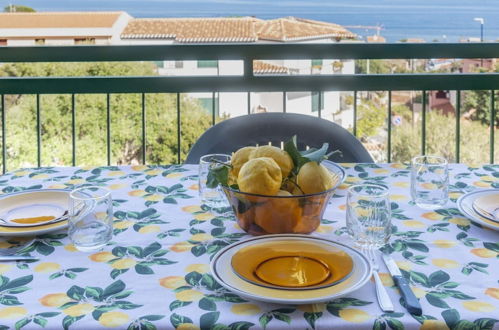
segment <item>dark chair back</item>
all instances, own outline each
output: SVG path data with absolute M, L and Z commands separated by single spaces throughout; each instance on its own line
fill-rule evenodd
M 232 118 L 219 123 L 207 130 L 197 141 L 190 150 L 185 163 L 190 164 L 197 164 L 200 157 L 206 154 L 219 153 L 231 154 L 241 147 L 255 145 L 267 145 L 270 141 L 273 146 L 281 147 L 281 143 L 286 141 L 294 135 L 297 135 L 298 149 L 304 150 L 308 147 L 320 148 L 324 142 L 329 143 L 329 151 L 340 150 L 342 155 L 334 154 L 329 160 L 337 162 L 373 163 L 373 159 L 369 153 L 355 136 L 342 127 L 330 121 L 308 115 L 288 113 L 259 113 Z

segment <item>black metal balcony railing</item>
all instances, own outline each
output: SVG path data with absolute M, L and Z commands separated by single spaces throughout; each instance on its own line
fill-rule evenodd
M 388 118 L 391 118 L 392 104 L 392 91 L 422 91 L 421 153 L 426 154 L 426 132 L 427 92 L 434 90 L 457 90 L 455 131 L 456 135 L 455 148 L 456 162 L 460 160 L 460 134 L 461 91 L 472 90 L 490 90 L 490 162 L 494 163 L 495 105 L 495 90 L 499 88 L 499 73 L 460 74 L 422 73 L 415 74 L 309 75 L 253 75 L 253 64 L 255 60 L 332 58 L 337 59 L 416 59 L 451 58 L 499 58 L 499 43 L 467 44 L 284 44 L 250 45 L 246 44 L 212 45 L 109 46 L 0 47 L 0 63 L 23 62 L 159 61 L 198 60 L 244 60 L 244 74 L 237 76 L 209 76 L 85 77 L 0 77 L 0 94 L 3 173 L 8 169 L 6 130 L 6 119 L 5 96 L 13 94 L 36 94 L 37 165 L 42 166 L 41 153 L 40 94 L 70 94 L 72 107 L 72 138 L 73 166 L 76 162 L 75 95 L 92 93 L 107 94 L 107 163 L 111 164 L 110 95 L 114 93 L 140 93 L 142 98 L 142 160 L 145 164 L 146 136 L 145 96 L 149 93 L 177 93 L 177 162 L 181 163 L 180 93 L 211 92 L 248 92 L 248 114 L 250 110 L 250 92 L 284 92 L 305 91 L 319 92 L 326 91 L 351 91 L 354 97 L 354 120 L 356 119 L 357 103 L 357 93 L 361 91 L 388 91 Z M 388 119 L 387 160 L 391 162 L 391 121 Z M 352 132 L 356 133 L 355 120 Z M 287 111 L 284 102 L 283 111 Z

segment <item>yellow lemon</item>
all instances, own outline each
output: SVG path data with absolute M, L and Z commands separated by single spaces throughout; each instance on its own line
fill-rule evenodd
M 74 301 L 69 297 L 68 297 L 66 293 L 55 293 L 53 294 L 48 294 L 43 297 L 39 299 L 39 301 L 43 306 L 50 307 L 59 307 L 69 302 Z
M 258 147 L 250 153 L 249 158 L 250 160 L 255 158 L 268 157 L 272 159 L 276 162 L 279 167 L 281 171 L 282 178 L 287 178 L 294 166 L 293 162 L 289 154 L 285 151 L 279 148 L 272 146 L 262 146 Z
M 182 176 L 182 173 L 170 173 L 164 177 L 168 178 L 178 178 Z
M 85 180 L 83 179 L 72 179 L 68 181 L 67 184 L 70 184 L 75 185 L 85 183 Z
M 473 182 L 473 185 L 479 187 L 486 188 L 490 188 L 491 186 L 491 184 L 487 182 L 480 181 L 477 181 Z
M 88 303 L 85 303 L 81 304 L 77 304 L 69 307 L 63 310 L 63 313 L 70 316 L 75 317 L 81 316 L 93 312 L 94 308 L 94 306 Z
M 155 233 L 160 232 L 161 230 L 161 228 L 157 225 L 148 225 L 141 228 L 140 228 L 138 232 L 142 234 Z
M 329 233 L 333 231 L 331 230 L 335 229 L 331 226 L 328 226 L 320 225 L 316 230 L 317 233 Z
M 412 267 L 412 264 L 410 262 L 406 261 L 396 261 L 396 263 L 399 268 L 403 270 L 410 271 Z
M 44 273 L 49 273 L 54 272 L 60 269 L 62 267 L 57 263 L 49 262 L 45 262 L 37 265 L 34 269 L 35 272 Z
M 99 318 L 99 323 L 104 326 L 109 327 L 117 327 L 126 323 L 129 321 L 129 316 L 126 314 L 122 312 L 116 311 L 109 311 L 111 312 L 106 312 L 102 314 Z
M 392 287 L 395 285 L 392 278 L 390 274 L 386 273 L 379 273 L 380 278 L 384 286 L 388 287 Z
M 366 321 L 372 317 L 366 312 L 362 310 L 353 308 L 346 308 L 348 309 L 343 309 L 339 311 L 339 315 L 343 320 L 354 323 L 361 323 Z
M 348 176 L 345 181 L 347 183 L 355 183 L 361 181 L 361 179 L 357 177 L 352 176 Z
M 147 169 L 148 168 L 150 168 L 146 165 L 135 165 L 130 167 L 132 168 L 131 169 L 135 171 L 143 171 Z
M 409 197 L 408 196 L 399 194 L 393 194 L 389 196 L 390 198 L 390 200 L 395 201 L 400 201 L 405 200 Z
M 450 192 L 449 195 L 450 198 L 453 199 L 457 199 L 464 193 L 458 192 Z
M 232 155 L 231 159 L 231 163 L 232 169 L 231 171 L 234 176 L 237 177 L 242 166 L 250 159 L 250 155 L 253 151 L 257 149 L 256 147 L 248 146 L 249 147 L 244 147 L 239 149 Z
M 30 173 L 29 171 L 18 171 L 13 173 L 15 173 L 15 176 L 24 176 Z
M 408 167 L 404 164 L 398 163 L 393 163 L 395 164 L 391 164 L 390 167 L 397 169 L 405 169 Z
M 416 297 L 419 298 L 421 298 L 425 296 L 427 292 L 424 290 L 418 287 L 411 286 L 411 289 Z
M 163 196 L 161 195 L 156 194 L 152 194 L 150 195 L 149 195 L 143 198 L 146 200 L 149 201 L 159 201 L 163 200 Z
M 497 255 L 497 253 L 491 250 L 484 248 L 476 248 L 469 251 L 473 254 L 479 257 L 486 258 L 495 258 Z
M 208 212 L 209 213 L 200 213 L 195 215 L 194 218 L 199 221 L 204 221 L 209 220 L 215 217 L 213 214 Z
M 198 191 L 199 189 L 199 185 L 197 184 L 193 184 L 188 187 L 189 190 L 193 190 Z
M 146 194 L 147 194 L 147 192 L 143 190 L 133 190 L 129 192 L 128 191 L 128 195 L 134 197 L 140 197 Z
M 15 319 L 20 318 L 27 314 L 27 310 L 25 308 L 16 306 L 11 306 L 13 307 L 8 307 L 1 309 L 0 310 L 0 318 L 7 319 Z
M 436 240 L 432 242 L 434 243 L 433 244 L 440 248 L 450 248 L 454 247 L 457 243 L 456 241 L 448 240 Z
M 343 211 L 347 210 L 346 209 L 346 204 L 341 204 L 343 205 L 339 205 L 338 208 L 339 209 Z
M 496 299 L 499 299 L 499 288 L 487 288 L 484 293 L 487 295 Z
M 471 301 L 466 301 L 462 302 L 463 307 L 468 310 L 470 311 L 484 313 L 488 313 L 494 311 L 495 309 L 494 305 L 491 304 L 486 302 L 478 301 L 475 300 Z
M 430 220 L 441 220 L 445 217 L 435 212 L 427 212 L 420 215 L 424 218 Z
M 117 190 L 127 187 L 127 185 L 126 184 L 122 184 L 118 183 L 119 184 L 112 184 L 107 187 L 111 190 Z
M 150 176 L 155 176 L 160 174 L 164 171 L 161 169 L 154 169 L 146 171 L 145 172 L 146 174 Z
M 54 184 L 47 187 L 50 189 L 65 189 L 67 186 L 64 184 Z
M 171 251 L 176 252 L 183 252 L 190 251 L 192 247 L 196 246 L 195 245 L 185 241 L 183 242 L 179 242 L 174 244 L 170 249 Z
M 401 182 L 397 182 L 393 183 L 393 186 L 401 188 L 408 188 L 409 186 L 409 182 L 405 182 L 403 181 Z
M 452 218 L 448 221 L 451 223 L 462 226 L 466 226 L 470 225 L 470 221 L 468 219 L 464 218 Z
M 276 162 L 272 158 L 266 157 L 262 157 L 260 158 L 254 158 L 245 163 L 242 167 L 237 178 L 237 182 L 241 191 L 244 192 L 258 194 L 275 196 L 279 190 L 282 182 L 282 175 L 281 170 Z
M 389 173 L 389 170 L 382 168 L 378 169 L 374 169 L 373 172 L 377 174 L 384 174 Z
M 137 263 L 135 259 L 129 258 L 123 258 L 112 263 L 111 266 L 112 268 L 117 269 L 128 269 L 135 266 Z
M 125 175 L 125 172 L 121 171 L 111 171 L 107 173 L 107 176 L 121 176 Z
M 233 314 L 242 315 L 256 315 L 260 313 L 261 312 L 261 308 L 257 305 L 248 303 L 245 303 L 241 304 L 235 304 L 231 307 L 231 311 Z
M 193 213 L 197 212 L 202 211 L 201 207 L 198 205 L 188 205 L 190 206 L 185 206 L 180 209 L 183 211 L 189 213 Z
M 95 212 L 95 214 L 94 214 L 97 219 L 101 219 L 102 220 L 106 218 L 107 214 L 106 212 Z
M 408 227 L 415 228 L 423 228 L 427 226 L 423 223 L 419 221 L 415 220 L 404 220 L 406 221 L 402 221 L 403 225 Z
M 491 176 L 481 176 L 480 179 L 482 181 L 489 181 L 494 182 L 498 180 L 498 178 Z
M 424 183 L 420 184 L 420 186 L 426 189 L 430 190 L 434 190 L 438 188 L 438 186 L 436 184 L 432 183 Z
M 181 323 L 183 324 L 179 324 L 176 328 L 176 330 L 199 330 L 201 329 L 197 326 L 191 323 Z
M 209 234 L 205 233 L 199 233 L 191 236 L 190 240 L 197 241 L 195 242 L 200 242 L 207 241 L 213 239 L 213 236 Z
M 202 274 L 205 273 L 209 272 L 210 267 L 209 266 L 208 264 L 191 264 L 185 268 L 185 272 L 189 273 L 195 271 Z
M 171 289 L 175 289 L 182 286 L 187 285 L 187 283 L 183 277 L 179 276 L 169 276 L 167 277 L 161 278 L 159 281 L 161 286 Z
M 101 252 L 98 252 L 91 255 L 89 257 L 92 261 L 99 262 L 107 262 L 111 260 L 117 258 L 110 252 L 105 251 Z
M 113 227 L 117 229 L 125 229 L 131 226 L 135 223 L 134 221 L 126 220 L 122 221 L 117 221 L 113 223 Z
M 349 186 L 348 184 L 344 183 L 340 184 L 337 188 L 338 189 L 344 190 L 348 188 Z
M 175 296 L 177 300 L 185 302 L 196 301 L 197 301 L 204 297 L 204 294 L 196 290 L 188 289 L 189 290 L 184 290 L 177 293 L 176 294 Z
M 332 188 L 337 181 L 326 167 L 316 162 L 307 162 L 301 167 L 297 176 L 297 183 L 299 187 L 300 187 L 304 194 L 310 194 L 322 192 Z
M 72 252 L 76 252 L 78 251 L 74 245 L 75 244 L 68 244 L 64 246 L 64 249 L 67 251 Z
M 4 264 L 0 264 L 0 274 L 3 274 L 10 270 L 12 267 L 12 265 Z
M 460 266 L 460 265 L 461 264 L 456 261 L 450 259 L 438 258 L 437 259 L 433 259 L 431 260 L 432 264 L 438 267 L 443 268 L 456 268 Z
M 49 177 L 47 174 L 39 174 L 32 176 L 31 179 L 45 179 Z
M 436 320 L 429 319 L 425 320 L 424 320 L 420 328 L 418 329 L 423 330 L 449 330 L 449 329 L 445 322 L 440 320 Z
M 304 312 L 313 313 L 321 312 L 325 310 L 326 308 L 326 304 L 324 303 L 318 303 L 314 304 L 308 304 L 300 305 L 299 304 L 298 309 Z

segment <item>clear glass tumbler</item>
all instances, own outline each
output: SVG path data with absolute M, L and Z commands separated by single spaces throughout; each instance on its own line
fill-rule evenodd
M 73 190 L 70 194 L 69 222 L 68 236 L 78 250 L 85 252 L 99 250 L 111 240 L 113 228 L 113 211 L 111 194 L 109 190 L 102 187 L 90 186 Z
M 362 184 L 351 186 L 348 190 L 347 197 L 346 220 L 347 229 L 348 233 L 357 247 L 368 247 L 379 248 L 387 243 L 391 234 L 391 209 L 389 197 L 388 188 L 384 186 L 372 184 Z
M 199 164 L 199 192 L 202 203 L 212 208 L 217 208 L 228 207 L 230 206 L 220 186 L 216 188 L 208 188 L 206 184 L 208 176 L 209 170 L 214 167 L 223 166 L 222 164 L 230 164 L 231 156 L 226 154 L 209 154 L 201 157 Z
M 430 210 L 443 207 L 448 202 L 448 187 L 449 183 L 448 164 L 447 160 L 445 158 L 437 156 L 417 156 L 412 159 L 411 170 L 411 195 L 414 203 L 421 208 Z

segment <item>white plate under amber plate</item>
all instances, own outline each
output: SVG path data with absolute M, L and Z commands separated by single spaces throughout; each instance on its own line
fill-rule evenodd
M 222 286 L 239 295 L 248 299 L 264 301 L 273 303 L 292 304 L 307 304 L 332 300 L 350 293 L 362 287 L 370 279 L 372 270 L 368 261 L 363 254 L 343 244 L 317 237 L 305 235 L 282 234 L 278 235 L 269 235 L 256 237 L 230 245 L 217 253 L 211 261 L 211 272 L 214 277 Z M 234 260 L 241 256 L 240 251 L 247 251 L 261 247 L 271 249 L 273 245 L 277 247 L 287 246 L 282 258 L 299 258 L 304 250 L 312 250 L 314 245 L 320 251 L 328 251 L 338 256 L 329 260 L 319 255 L 311 257 L 305 256 L 307 260 L 313 260 L 311 268 L 315 272 L 319 269 L 321 275 L 311 280 L 310 287 L 302 285 L 297 286 L 293 280 L 288 279 L 278 280 L 278 275 L 267 277 L 261 267 L 266 267 L 268 262 L 275 260 L 275 256 L 269 254 L 269 257 L 257 262 L 253 262 L 248 259 L 246 272 L 240 269 L 241 265 L 235 265 Z M 326 285 L 318 285 L 317 281 L 321 280 L 320 276 L 325 276 L 329 270 L 333 275 L 339 272 L 341 277 Z M 261 279 L 249 278 L 248 274 L 252 273 Z M 344 266 L 329 264 L 336 261 L 344 264 Z M 287 263 L 289 268 L 289 260 L 283 260 L 283 264 Z M 347 267 L 344 271 L 336 267 Z M 271 283 L 266 285 L 259 280 Z M 294 247 L 295 251 L 290 250 L 289 247 Z M 284 270 L 284 274 L 290 273 Z M 296 276 L 296 272 L 291 276 Z
M 67 227 L 67 214 L 69 203 L 69 191 L 65 190 L 51 189 L 41 189 L 39 190 L 30 190 L 0 195 L 0 218 L 3 219 L 0 223 L 0 235 L 7 236 L 30 236 L 42 234 L 62 229 Z
M 494 221 L 485 217 L 481 215 L 475 210 L 474 205 L 475 201 L 479 199 L 490 195 L 494 195 L 499 193 L 499 189 L 486 189 L 484 190 L 479 190 L 468 193 L 460 196 L 456 203 L 461 213 L 474 222 L 491 229 L 499 231 L 499 222 Z

